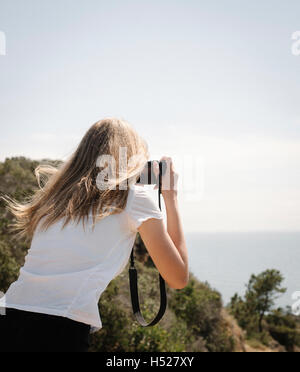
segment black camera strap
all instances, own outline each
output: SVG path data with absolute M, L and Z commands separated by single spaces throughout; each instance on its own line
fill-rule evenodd
M 144 318 L 141 313 L 140 308 L 138 290 L 138 278 L 137 271 L 134 264 L 134 247 L 131 253 L 131 264 L 129 270 L 130 289 L 131 295 L 131 299 L 134 316 L 141 326 L 146 327 L 153 326 L 157 324 L 161 320 L 165 313 L 167 306 L 167 298 L 166 291 L 165 282 L 160 273 L 159 272 L 160 292 L 160 307 L 159 311 L 154 320 L 147 324 Z M 162 176 L 161 165 L 160 163 L 159 182 L 158 195 L 159 203 L 159 207 L 161 211 L 161 198 Z

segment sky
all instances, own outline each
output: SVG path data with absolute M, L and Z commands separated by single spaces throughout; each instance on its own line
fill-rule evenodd
M 300 231 L 300 55 L 295 54 L 297 40 L 292 40 L 292 35 L 300 29 L 300 2 L 295 0 L 229 0 L 225 1 L 161 0 L 144 1 L 116 0 L 105 1 L 97 0 L 0 0 L 0 160 L 14 156 L 24 156 L 36 159 L 51 158 L 64 160 L 75 150 L 81 138 L 93 123 L 107 116 L 123 118 L 132 124 L 147 142 L 153 160 L 170 155 L 180 176 L 179 198 L 184 228 L 188 232 Z M 1 53 L 4 38 L 6 42 L 5 55 Z

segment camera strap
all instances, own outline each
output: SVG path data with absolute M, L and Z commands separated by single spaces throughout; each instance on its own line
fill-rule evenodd
M 159 272 L 160 292 L 160 308 L 158 313 L 154 319 L 149 323 L 146 322 L 140 310 L 139 298 L 138 291 L 138 277 L 134 262 L 134 247 L 131 253 L 131 262 L 129 270 L 129 275 L 130 287 L 131 299 L 134 316 L 141 326 L 146 327 L 153 326 L 157 324 L 161 320 L 165 313 L 167 306 L 167 298 L 166 291 L 165 282 L 160 273 Z M 160 163 L 159 182 L 158 196 L 159 202 L 159 207 L 161 211 L 161 196 L 162 178 L 161 165 Z

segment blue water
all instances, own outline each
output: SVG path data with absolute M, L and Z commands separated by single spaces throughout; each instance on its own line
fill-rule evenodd
M 225 306 L 235 293 L 245 294 L 245 286 L 252 274 L 258 274 L 267 269 L 277 269 L 282 273 L 285 279 L 283 285 L 288 289 L 286 294 L 279 298 L 276 303 L 277 306 L 292 306 L 293 301 L 291 297 L 293 292 L 300 291 L 300 233 L 220 233 L 216 234 L 198 233 L 186 234 L 187 243 L 189 252 L 189 260 L 190 270 L 199 280 L 208 282 L 211 286 L 219 291 L 222 295 Z

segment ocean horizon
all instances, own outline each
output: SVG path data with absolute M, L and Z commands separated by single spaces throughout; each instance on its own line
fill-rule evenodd
M 190 270 L 200 281 L 209 283 L 211 287 L 221 293 L 223 299 L 224 305 L 227 305 L 234 294 L 244 295 L 246 289 L 246 285 L 250 278 L 251 274 L 258 274 L 268 269 L 276 269 L 280 271 L 284 277 L 283 287 L 287 288 L 287 292 L 279 297 L 276 301 L 276 306 L 281 307 L 292 306 L 294 302 L 292 298 L 293 293 L 300 290 L 300 276 L 299 272 L 300 258 L 300 232 L 257 232 L 229 233 L 187 233 L 186 238 L 189 255 L 189 262 Z

